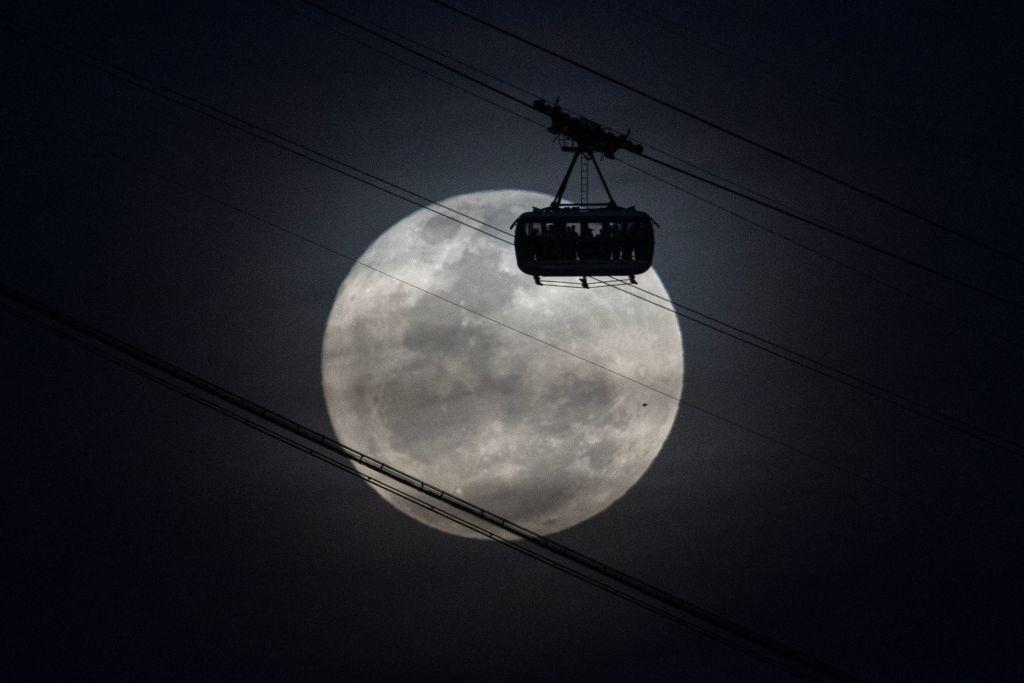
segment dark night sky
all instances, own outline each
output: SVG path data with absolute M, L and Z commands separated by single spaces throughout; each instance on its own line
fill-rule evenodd
M 5 590 L 5 622 L 17 632 L 8 654 L 25 677 L 396 677 L 775 680 L 779 672 L 498 547 L 433 531 L 393 510 L 368 487 L 5 314 L 0 331 L 5 546 L 14 577 Z M 1023 637 L 1021 452 L 997 449 L 682 320 L 686 360 L 685 398 L 816 455 L 816 463 L 683 407 L 665 448 L 642 481 L 606 511 L 556 539 L 867 679 L 1020 679 Z M 412 207 L 4 32 L 0 50 L 3 228 L 0 232 L 0 280 L 322 431 L 331 432 L 319 380 L 322 328 L 349 263 L 161 178 L 161 174 L 356 256 Z M 1020 21 L 1005 4 L 688 2 L 548 3 L 463 3 L 464 7 L 597 68 L 1021 257 Z M 227 110 L 433 198 L 504 187 L 553 192 L 567 161 L 545 132 L 342 37 L 357 33 L 294 1 L 247 3 L 11 3 L 2 16 Z M 1020 443 L 1024 313 L 633 158 L 641 166 L 915 295 L 906 298 L 615 162 L 605 164 L 613 190 L 661 223 L 655 266 L 674 299 Z M 794 167 L 420 0 L 397 3 L 333 3 L 576 110 L 849 232 L 1018 302 L 1024 301 L 1024 268 Z

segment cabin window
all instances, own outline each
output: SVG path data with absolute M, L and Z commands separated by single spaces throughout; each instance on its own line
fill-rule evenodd
M 650 220 L 642 216 L 600 215 L 596 216 L 576 215 L 570 214 L 553 216 L 539 215 L 523 219 L 518 225 L 517 257 L 522 268 L 546 268 L 548 273 L 583 274 L 594 275 L 642 272 L 650 265 L 653 249 L 653 237 Z

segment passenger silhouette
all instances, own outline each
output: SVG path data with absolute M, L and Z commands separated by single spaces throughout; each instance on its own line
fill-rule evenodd
M 621 255 L 621 227 L 619 223 L 610 223 L 608 227 L 609 233 L 609 238 L 608 243 L 610 259 L 613 260 L 619 260 Z
M 563 241 L 564 249 L 564 259 L 575 262 L 577 259 L 578 235 L 574 225 L 567 223 L 564 227 Z
M 582 223 L 580 227 L 581 232 L 580 234 L 578 250 L 579 258 L 582 262 L 592 259 L 593 255 L 593 251 L 594 235 L 589 225 Z
M 540 254 L 540 260 L 545 261 L 553 261 L 558 259 L 558 245 L 555 243 L 557 239 L 556 228 L 555 224 L 551 223 L 544 223 L 542 229 L 541 245 Z
M 545 215 L 539 210 L 533 215 L 524 215 L 517 227 L 516 251 L 520 269 L 532 275 L 538 274 L 545 277 L 616 275 L 633 276 L 646 271 L 651 265 L 654 247 L 654 235 L 650 219 L 644 213 L 628 210 L 592 211 L 574 208 L 565 210 L 547 210 Z

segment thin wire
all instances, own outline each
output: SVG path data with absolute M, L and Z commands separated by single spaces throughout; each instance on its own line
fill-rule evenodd
M 1024 310 L 1024 304 L 940 271 L 908 257 L 866 240 L 854 236 L 803 215 L 779 202 L 763 200 L 764 194 L 743 192 L 647 154 L 640 154 L 643 158 L 732 194 L 789 217 L 882 254 L 906 265 L 916 268 L 1017 309 Z M 405 45 L 312 0 L 299 0 L 308 5 L 434 63 L 473 82 L 482 85 L 492 91 L 502 92 L 495 87 Z M 532 110 L 532 105 L 502 91 L 504 96 Z M 463 11 L 450 8 L 459 13 Z
M 1022 348 L 1021 342 L 957 314 L 937 304 L 875 277 L 864 271 L 742 215 L 722 205 L 690 191 L 660 176 L 627 161 L 616 159 L 622 164 L 642 174 L 655 179 L 685 194 L 701 201 L 789 243 L 834 263 L 868 280 L 927 306 L 964 324 Z M 539 127 L 546 127 L 542 124 L 456 84 L 340 31 L 333 29 L 336 34 L 390 58 L 422 74 L 446 84 L 460 91 Z M 540 96 L 477 68 L 450 55 L 391 31 L 390 33 L 435 53 L 452 59 L 463 66 L 530 95 L 540 98 Z M 725 178 L 699 166 L 694 165 L 679 157 L 651 145 L 645 146 L 721 180 L 731 182 Z M 759 197 L 767 197 L 748 187 L 736 183 L 736 186 Z M 781 206 L 796 212 L 794 208 L 780 202 Z M 582 285 L 568 285 L 580 289 Z M 566 108 L 568 112 L 576 114 L 573 110 Z M 281 7 L 282 3 L 274 2 Z M 310 17 L 302 17 L 310 21 Z
M 704 177 L 673 164 L 644 153 L 641 157 L 669 169 L 729 193 L 743 198 L 748 201 L 795 219 L 828 233 L 882 254 L 892 259 L 993 299 L 1013 308 L 1024 311 L 1024 304 L 1011 299 L 994 292 L 938 270 L 907 256 L 902 255 L 887 248 L 839 230 L 817 220 L 812 219 L 772 203 L 729 187 L 721 183 Z
M 949 310 L 936 303 L 875 277 L 869 273 L 815 248 L 805 244 L 765 225 L 749 218 L 701 195 L 695 193 L 654 173 L 621 159 L 615 159 L 620 163 L 642 174 L 658 181 L 684 194 L 724 212 L 745 223 L 841 267 L 875 284 L 890 290 L 919 303 L 925 304 L 938 313 L 949 317 L 963 324 L 1014 345 L 1019 348 L 1024 348 L 1024 343 L 1017 339 L 1012 338 Z
M 360 472 L 357 468 L 335 459 L 263 425 L 235 411 L 163 378 L 158 375 L 113 354 L 104 351 L 4 303 L 0 306 L 5 312 L 54 335 L 92 354 L 108 361 L 244 425 L 370 484 L 396 495 L 430 512 L 444 517 L 464 527 L 546 563 L 629 601 L 690 629 L 694 626 L 671 612 L 626 593 L 532 549 L 517 543 L 442 508 L 437 507 L 422 499 L 385 481 Z
M 507 238 L 496 236 L 467 223 L 441 213 L 431 207 L 399 195 L 323 162 L 318 157 L 326 158 L 344 167 L 354 169 L 380 182 L 427 201 L 431 200 L 379 177 L 370 175 L 307 146 L 296 143 L 265 128 L 260 127 L 190 96 L 73 49 L 60 49 L 47 45 L 58 52 L 128 83 L 155 94 L 166 100 L 201 114 L 233 128 L 303 157 L 377 189 L 415 204 L 495 239 L 508 243 Z M 525 336 L 676 401 L 681 401 L 681 397 L 656 388 L 533 335 L 527 333 L 437 294 L 418 287 L 423 291 L 482 318 Z M 719 332 L 825 376 L 831 376 L 803 363 L 718 329 Z M 838 378 L 831 377 L 836 381 L 886 400 L 887 398 L 869 390 Z M 499 229 L 464 213 L 448 209 L 498 232 Z M 994 445 L 999 445 L 983 437 L 953 425 L 946 425 Z M 688 319 L 714 330 L 715 327 L 694 318 Z M 49 43 L 42 38 L 27 37 L 29 41 Z M 298 147 L 303 151 L 292 149 L 291 145 Z M 942 422 L 941 418 L 926 417 Z M 24 37 L 20 31 L 14 33 Z M 39 36 L 35 31 L 29 32 Z
M 476 316 L 502 326 L 509 330 L 584 361 L 613 374 L 620 374 L 613 370 L 539 338 L 530 335 L 519 329 L 496 320 L 425 288 L 400 278 L 274 221 L 266 219 L 255 213 L 188 184 L 131 160 L 111 155 L 136 168 L 152 175 L 170 184 L 195 194 L 264 225 L 289 235 L 310 245 L 328 252 L 444 302 L 460 308 Z M 783 448 L 802 458 L 859 480 L 864 484 L 882 489 L 894 495 L 902 502 L 920 505 L 917 496 L 870 478 L 854 470 L 813 454 L 805 450 L 678 396 L 660 390 L 627 375 L 619 375 L 631 382 L 675 401 L 679 404 Z M 554 286 L 580 288 L 569 283 L 556 282 L 544 286 Z M 600 284 L 596 287 L 609 287 L 613 284 Z
M 67 341 L 132 373 L 151 381 L 294 449 L 310 456 L 332 467 L 401 498 L 431 513 L 442 517 L 475 533 L 575 578 L 679 625 L 778 667 L 776 662 L 753 650 L 747 650 L 723 639 L 719 634 L 684 619 L 668 610 L 617 588 L 609 583 L 595 578 L 565 563 L 518 543 L 424 500 L 383 480 L 365 474 L 349 464 L 334 459 L 316 450 L 252 420 L 237 412 L 164 379 L 155 374 L 84 342 L 12 308 L 6 304 L 0 304 L 0 308 L 24 321 Z
M 403 65 L 425 76 L 443 83 L 450 87 L 536 126 L 547 128 L 544 124 L 501 104 L 488 99 L 477 93 L 416 65 L 365 41 L 361 40 L 334 27 L 329 28 L 333 33 L 374 52 Z M 297 11 L 289 5 L 277 0 L 273 0 L 274 4 L 318 26 L 324 26 L 314 21 L 311 17 Z M 511 87 L 515 87 L 498 78 L 485 73 L 483 74 Z M 406 38 L 402 38 L 434 52 L 440 52 Z M 459 61 L 467 68 L 474 68 Z
M 797 352 L 725 323 L 694 309 L 687 309 L 778 348 L 780 348 L 797 357 L 823 367 L 825 371 L 781 354 L 752 342 L 728 333 L 688 316 L 681 316 L 720 332 L 737 340 L 794 363 L 799 366 L 885 401 L 932 421 L 938 423 L 1001 449 L 1007 448 L 996 440 L 1004 440 L 1019 451 L 1024 447 L 1005 437 L 999 436 L 954 417 L 931 408 L 917 401 Z M 803 216 L 756 198 L 747 197 L 751 200 L 797 219 L 807 222 L 866 246 L 873 246 L 866 242 L 853 237 Z M 730 192 L 737 193 L 737 191 L 662 161 L 643 155 L 656 162 Z M 311 0 L 301 0 L 306 4 L 361 28 L 359 23 L 348 19 L 337 13 Z M 944 275 L 936 271 L 913 261 L 907 260 L 910 264 L 925 268 L 935 274 Z M 898 258 L 905 259 L 880 247 L 874 246 L 888 255 Z M 853 380 L 853 383 L 829 373 L 829 371 Z M 573 283 L 568 285 L 549 285 L 577 288 Z M 447 67 L 461 75 L 466 75 L 451 67 Z M 392 43 L 402 45 L 395 41 L 388 39 Z M 968 283 L 960 283 L 970 287 Z M 643 301 L 643 297 L 636 297 Z
M 402 280 L 366 264 L 360 264 L 380 272 L 422 292 L 537 342 L 620 377 L 651 391 L 664 396 L 705 414 L 716 417 L 725 423 L 735 426 L 756 436 L 786 447 L 786 449 L 804 458 L 830 467 L 861 480 L 867 484 L 882 488 L 905 500 L 908 495 L 882 483 L 874 481 L 854 471 L 813 455 L 801 449 L 723 416 L 686 400 L 681 397 L 662 390 L 600 364 L 576 353 L 483 314 L 455 301 L 407 281 Z M 344 175 L 349 175 L 303 153 L 281 145 L 270 138 L 253 133 L 240 126 L 224 121 L 202 110 L 158 93 L 165 99 L 202 114 L 282 148 Z M 216 199 L 209 195 L 193 189 L 195 191 L 272 226 L 277 227 L 301 239 L 352 261 L 358 260 L 292 231 L 260 218 L 254 214 Z M 499 238 L 445 214 L 438 214 L 490 237 Z M 136 85 L 133 81 L 117 74 L 101 69 L 105 72 L 131 84 Z M 99 68 L 88 61 L 75 59 L 89 66 Z M 153 89 L 145 86 L 146 91 Z
M 520 105 L 532 110 L 532 105 L 528 102 L 510 94 L 478 78 L 474 77 L 424 53 L 394 39 L 362 23 L 311 0 L 298 0 L 301 2 L 352 26 L 415 55 L 440 67 L 457 74 L 470 81 Z
M 530 543 L 670 608 L 710 630 L 702 633 L 728 645 L 753 656 L 768 657 L 764 661 L 773 661 L 796 674 L 808 677 L 808 672 L 836 680 L 852 680 L 849 675 L 782 642 L 724 618 L 719 615 L 535 532 L 426 482 L 242 397 L 222 387 L 57 310 L 34 301 L 21 293 L 0 284 L 0 295 L 9 302 L 1 306 L 6 310 L 28 309 L 33 314 L 73 331 L 176 380 L 190 386 L 345 458 L 368 467 L 403 485 L 410 487 Z M 677 623 L 690 626 L 689 620 L 681 619 Z
M 474 315 L 608 372 L 619 376 L 641 387 L 659 394 L 695 411 L 718 420 L 785 449 L 817 464 L 828 467 L 859 480 L 866 484 L 886 490 L 904 502 L 916 500 L 916 496 L 867 477 L 859 472 L 813 454 L 803 449 L 706 408 L 684 398 L 658 389 L 545 340 L 512 326 L 492 318 L 430 290 L 400 278 L 296 231 L 175 179 L 130 161 L 136 167 L 177 186 L 199 195 L 222 206 L 319 248 L 413 288 Z M 543 285 L 567 288 L 582 288 L 571 283 L 556 282 Z M 599 283 L 599 287 L 616 286 L 610 283 Z M 714 331 L 719 331 L 697 320 Z
M 904 214 L 1020 265 L 1024 265 L 1024 259 L 1003 249 L 988 244 L 961 231 L 938 222 L 920 213 L 900 205 L 880 195 L 845 180 L 747 136 L 732 130 L 611 76 L 477 16 L 440 0 L 428 0 L 433 3 L 463 17 L 560 60 L 689 118 L 720 132 L 750 145 L 855 192 L 874 200 Z
M 0 28 L 11 32 L 27 41 L 32 42 L 143 90 L 251 136 L 287 151 L 358 182 L 429 211 L 493 238 L 512 244 L 501 229 L 485 223 L 480 223 L 500 233 L 496 235 L 437 210 L 435 206 L 475 221 L 472 217 L 371 173 L 243 119 L 172 88 L 163 85 L 103 60 L 53 40 L 31 29 L 14 24 L 2 23 Z M 351 170 L 386 186 L 382 187 L 345 170 Z M 387 188 L 389 187 L 417 198 L 413 200 Z
M 970 143 L 940 132 L 917 121 L 916 125 L 884 111 L 842 94 L 806 78 L 796 79 L 786 73 L 787 69 L 758 56 L 750 54 L 724 42 L 703 36 L 699 31 L 689 28 L 677 21 L 630 5 L 627 9 L 615 8 L 620 12 L 648 23 L 662 30 L 679 35 L 689 35 L 704 43 L 717 52 L 741 58 L 749 63 L 759 64 L 764 72 L 789 85 L 798 87 L 822 98 L 858 111 L 864 118 L 883 119 L 895 128 L 928 136 L 960 148 L 959 156 L 1000 175 L 1016 173 L 1021 171 L 1006 160 L 963 153 Z
M 390 273 L 278 223 L 266 219 L 254 213 L 171 177 L 130 160 L 120 159 L 169 183 L 199 195 L 207 199 L 314 246 L 375 272 L 487 321 L 567 355 L 676 402 L 682 402 L 681 397 L 611 368 L 591 359 L 473 309 L 454 300 Z M 481 233 L 490 237 L 499 238 L 488 233 Z M 558 283 L 547 286 L 555 286 L 569 283 Z M 16 111 L 7 107 L 7 111 Z
M 462 60 L 452 54 L 436 48 L 375 22 L 369 20 L 364 17 L 360 17 L 360 21 L 394 37 L 439 56 L 450 60 L 467 69 L 535 99 L 543 99 L 541 95 L 533 92 Z
M 923 404 L 915 400 L 772 341 L 675 301 L 644 289 L 613 276 L 608 277 L 618 285 L 613 285 L 618 290 L 678 316 L 714 330 L 730 338 L 758 349 L 849 387 L 853 388 L 931 421 L 977 439 L 1002 450 L 1013 449 L 1024 450 L 1024 446 L 1007 437 L 995 434 Z M 632 289 L 637 289 L 671 304 L 671 308 L 637 295 Z M 683 311 L 699 315 L 728 330 L 719 329 L 708 323 L 697 319 Z M 750 340 L 739 335 L 746 335 Z

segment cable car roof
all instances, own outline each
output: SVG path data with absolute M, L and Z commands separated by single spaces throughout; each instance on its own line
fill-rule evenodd
M 544 220 L 574 218 L 603 219 L 644 218 L 650 220 L 649 215 L 645 212 L 638 210 L 633 206 L 626 207 L 603 205 L 592 206 L 569 205 L 535 208 L 520 215 L 518 221 Z

